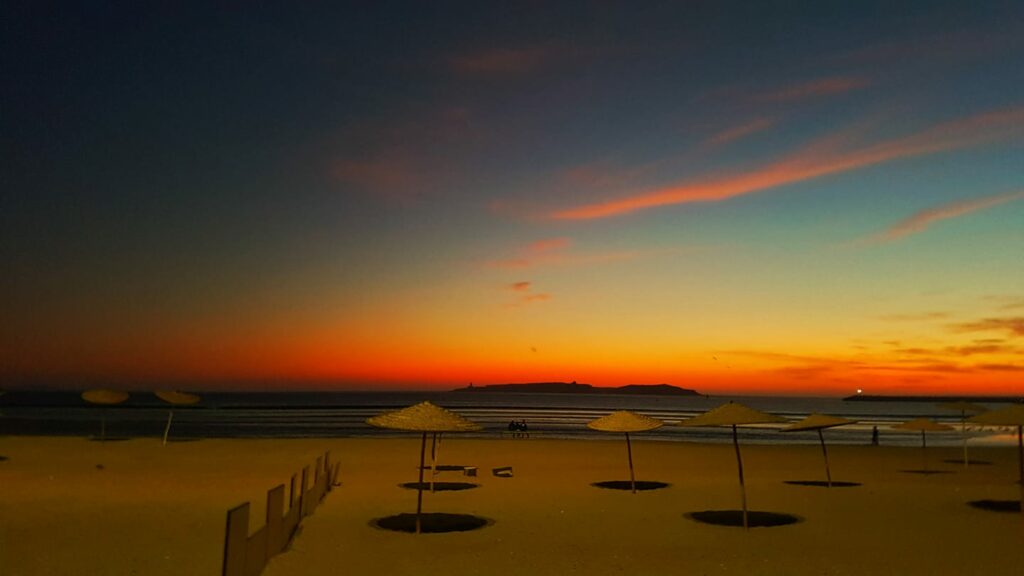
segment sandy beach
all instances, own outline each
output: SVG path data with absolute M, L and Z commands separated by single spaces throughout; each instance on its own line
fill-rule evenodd
M 964 468 L 942 462 L 958 456 L 958 448 L 929 449 L 929 467 L 952 472 L 932 475 L 909 474 L 902 470 L 922 468 L 920 449 L 836 445 L 830 449 L 834 480 L 862 483 L 855 487 L 828 488 L 785 484 L 786 480 L 821 480 L 824 476 L 818 446 L 743 446 L 750 509 L 796 514 L 802 521 L 788 526 L 748 529 L 704 525 L 684 516 L 688 512 L 740 507 L 733 446 L 644 441 L 640 435 L 633 443 L 638 479 L 666 482 L 667 488 L 637 493 L 593 487 L 594 482 L 629 479 L 622 440 L 594 441 L 444 438 L 440 463 L 478 467 L 475 479 L 450 470 L 437 475 L 439 481 L 476 483 L 472 489 L 424 494 L 424 511 L 472 514 L 490 519 L 488 526 L 471 532 L 413 535 L 374 528 L 373 519 L 415 510 L 416 492 L 398 485 L 416 480 L 419 439 L 202 440 L 161 445 L 155 438 L 98 443 L 79 438 L 7 437 L 0 442 L 0 520 L 0 573 L 9 576 L 64 574 L 220 574 L 226 509 L 247 500 L 252 503 L 252 530 L 262 519 L 265 493 L 328 449 L 340 464 L 341 484 L 304 523 L 290 550 L 272 559 L 264 574 L 271 576 L 331 573 L 533 575 L 596 574 L 1010 574 L 1024 570 L 1024 521 L 1019 514 L 982 511 L 966 504 L 975 499 L 1017 499 L 1015 452 L 1012 448 L 976 447 L 971 457 L 992 463 Z M 512 466 L 513 477 L 495 477 L 492 468 Z

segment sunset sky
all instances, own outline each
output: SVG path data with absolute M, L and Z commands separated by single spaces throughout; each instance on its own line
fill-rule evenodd
M 926 2 L 912 3 L 732 2 L 447 4 L 297 2 L 270 9 L 248 3 L 28 4 L 0 8 L 0 265 L 0 387 L 107 385 L 135 389 L 168 384 L 194 389 L 406 389 L 554 380 L 610 385 L 665 382 L 714 394 L 998 394 L 1024 391 L 1024 2 Z

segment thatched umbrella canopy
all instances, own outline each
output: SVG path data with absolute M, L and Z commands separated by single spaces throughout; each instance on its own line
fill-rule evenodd
M 589 422 L 587 426 L 592 429 L 607 432 L 620 432 L 625 434 L 632 492 L 637 493 L 629 433 L 654 430 L 663 426 L 664 422 L 655 418 L 625 410 L 612 413 Z
M 458 432 L 465 432 L 481 430 L 482 426 L 455 413 L 435 405 L 427 400 L 416 405 L 395 411 L 387 412 L 367 419 L 367 424 L 379 428 L 418 432 L 422 433 L 417 496 L 416 533 L 421 533 L 422 493 L 426 438 L 427 433 Z
M 919 418 L 891 426 L 892 429 L 914 431 L 920 431 L 922 443 L 922 459 L 924 470 L 928 469 L 927 463 L 926 446 L 926 432 L 942 432 L 955 430 L 952 426 L 935 422 L 927 418 Z
M 813 430 L 817 431 L 824 459 L 827 483 L 828 488 L 832 486 L 830 470 L 827 451 L 822 432 L 823 429 L 852 424 L 856 421 L 840 417 L 820 414 L 812 414 L 807 417 L 782 429 L 783 432 L 807 431 Z
M 94 389 L 81 393 L 81 397 L 88 403 L 99 405 L 103 407 L 122 403 L 128 399 L 130 395 L 126 392 L 104 389 Z M 105 441 L 105 411 L 101 411 L 101 441 Z
M 940 408 L 957 412 L 961 414 L 961 427 L 963 451 L 963 463 L 966 469 L 969 465 L 966 425 L 967 417 L 967 413 L 977 414 L 986 412 L 988 409 L 983 406 L 965 401 L 956 401 L 939 404 Z
M 729 402 L 705 413 L 678 423 L 679 426 L 731 426 L 733 440 L 738 466 L 738 472 L 741 491 L 743 522 L 745 528 L 749 527 L 747 504 L 742 462 L 737 433 L 737 426 L 742 425 L 786 422 L 784 418 L 756 410 L 735 402 Z
M 973 423 L 989 426 L 1017 426 L 1019 479 L 1021 494 L 1021 510 L 1024 514 L 1024 404 L 1018 404 L 974 416 L 968 420 Z
M 162 400 L 172 405 L 163 436 L 163 445 L 166 445 L 171 424 L 173 417 L 174 406 L 191 405 L 198 403 L 201 400 L 199 396 L 187 393 L 176 391 L 155 391 L 154 394 Z

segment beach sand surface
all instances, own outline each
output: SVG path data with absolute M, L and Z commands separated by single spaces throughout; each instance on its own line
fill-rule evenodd
M 785 484 L 786 480 L 824 480 L 819 446 L 765 445 L 742 446 L 750 509 L 798 515 L 802 521 L 782 527 L 744 529 L 701 524 L 685 516 L 687 512 L 740 508 L 735 456 L 732 445 L 645 441 L 638 434 L 632 445 L 638 480 L 667 482 L 667 488 L 637 493 L 593 487 L 594 482 L 629 479 L 624 442 L 611 434 L 608 441 L 529 439 L 464 439 L 446 435 L 440 447 L 440 464 L 478 467 L 476 478 L 445 470 L 436 476 L 437 481 L 476 483 L 474 489 L 424 493 L 424 511 L 477 515 L 491 522 L 475 531 L 416 535 L 387 531 L 372 525 L 376 518 L 415 510 L 416 492 L 399 485 L 416 480 L 420 439 L 202 440 L 161 445 L 157 438 L 100 443 L 78 438 L 7 437 L 0 440 L 0 518 L 0 575 L 13 576 L 72 574 L 220 574 L 226 510 L 245 501 L 252 502 L 251 531 L 262 522 L 266 492 L 330 449 L 342 482 L 303 524 L 290 549 L 273 559 L 263 573 L 269 576 L 312 574 L 506 575 L 705 574 L 855 575 L 1024 574 L 1024 514 L 981 511 L 966 504 L 974 499 L 1017 500 L 1016 455 L 1012 448 L 986 447 L 972 450 L 971 457 L 992 463 L 964 468 L 942 461 L 958 457 L 958 448 L 928 449 L 928 467 L 952 472 L 925 476 L 902 471 L 923 468 L 920 449 L 839 445 L 829 448 L 834 480 L 862 483 L 856 487 L 830 488 Z M 513 477 L 495 477 L 492 468 L 512 466 Z

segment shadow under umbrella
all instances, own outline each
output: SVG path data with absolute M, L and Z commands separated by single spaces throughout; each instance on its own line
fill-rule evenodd
M 402 488 L 420 490 L 429 489 L 436 492 L 455 491 L 461 491 L 479 488 L 478 484 L 466 482 L 461 482 L 438 481 L 429 483 L 413 482 L 408 482 L 398 485 Z
M 913 420 L 894 425 L 890 428 L 898 430 L 919 431 L 921 435 L 922 459 L 922 469 L 912 469 L 902 470 L 906 473 L 929 475 L 950 473 L 953 471 L 945 470 L 935 470 L 928 468 L 926 432 L 946 432 L 956 430 L 951 426 L 935 422 L 926 418 L 918 418 Z
M 625 435 L 630 476 L 628 484 L 624 481 L 607 481 L 591 484 L 596 487 L 622 490 L 629 489 L 635 494 L 640 490 L 652 490 L 667 487 L 668 484 L 660 482 L 636 482 L 629 432 L 650 431 L 662 427 L 664 422 L 655 418 L 629 411 L 624 410 L 612 413 L 589 422 L 587 426 L 592 429 L 605 432 L 624 433 Z
M 1013 426 L 1017 428 L 1018 468 L 1018 484 L 1020 492 L 1020 499 L 1016 502 L 1012 501 L 981 501 L 971 502 L 972 506 L 990 510 L 1007 511 L 1018 511 L 1024 513 L 1024 404 L 1016 404 L 1011 406 L 977 415 L 969 419 L 969 422 L 986 426 Z M 986 505 L 981 505 L 980 502 L 986 502 Z
M 423 480 L 427 435 L 445 432 L 465 432 L 482 430 L 482 426 L 455 413 L 425 401 L 410 407 L 372 417 L 365 421 L 371 426 L 387 429 L 418 432 L 422 434 L 421 441 L 420 460 L 418 470 L 419 478 L 416 485 L 417 493 L 417 508 L 415 514 L 401 514 L 373 520 L 373 525 L 385 529 L 418 533 L 427 532 L 462 531 L 486 526 L 490 521 L 480 518 L 477 523 L 469 522 L 470 528 L 457 528 L 468 524 L 465 515 L 439 514 L 440 513 L 423 514 L 422 510 Z M 459 522 L 452 521 L 453 517 L 459 517 Z
M 735 402 L 730 402 L 698 416 L 679 422 L 679 426 L 702 426 L 714 427 L 729 426 L 732 430 L 733 443 L 737 461 L 741 498 L 742 510 L 710 510 L 688 513 L 687 517 L 700 522 L 731 526 L 741 526 L 745 528 L 767 526 L 780 526 L 800 521 L 799 517 L 782 513 L 755 511 L 748 511 L 742 460 L 736 426 L 743 425 L 787 422 L 784 418 L 756 410 Z
M 785 481 L 786 484 L 805 486 L 846 487 L 860 486 L 855 482 L 833 482 L 831 474 L 827 449 L 822 431 L 826 429 L 855 423 L 855 421 L 839 417 L 820 414 L 812 414 L 807 417 L 782 429 L 781 432 L 816 431 L 823 455 L 826 478 L 824 482 L 819 481 L 799 480 Z

